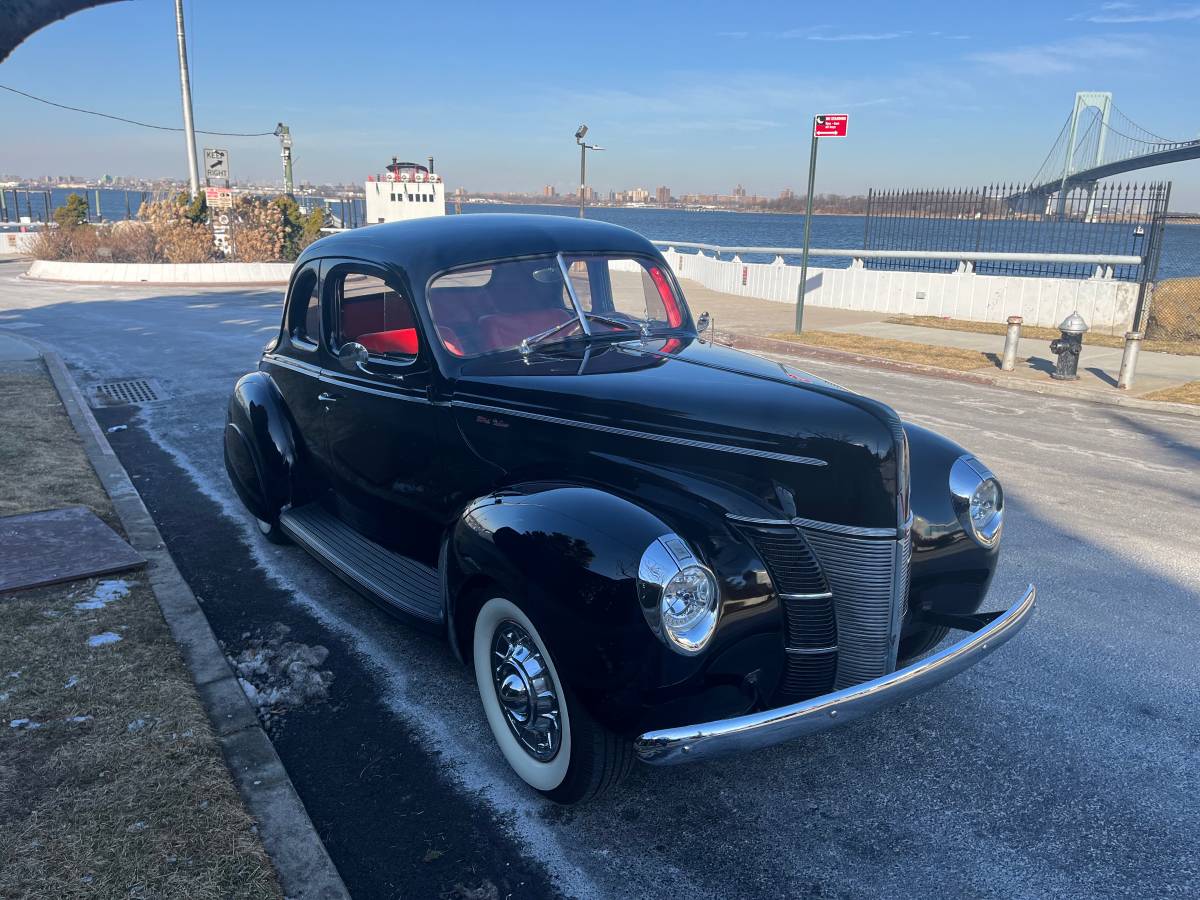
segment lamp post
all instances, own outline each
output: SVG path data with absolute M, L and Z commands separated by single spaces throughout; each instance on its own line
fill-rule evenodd
M 606 149 L 600 146 L 589 144 L 584 141 L 588 128 L 586 124 L 581 124 L 575 134 L 575 139 L 581 150 L 581 167 L 579 197 L 579 217 L 583 218 L 585 214 L 586 168 L 586 152 L 590 150 L 601 151 Z

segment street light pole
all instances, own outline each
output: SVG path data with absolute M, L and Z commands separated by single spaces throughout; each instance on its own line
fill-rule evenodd
M 585 218 L 585 207 L 586 165 L 586 153 L 587 147 L 586 143 L 579 141 L 581 153 L 581 165 L 579 203 L 579 218 Z
M 581 149 L 581 159 L 579 199 L 579 218 L 585 217 L 586 175 L 586 151 L 591 150 L 600 151 L 606 149 L 600 146 L 588 144 L 583 141 L 589 127 L 585 124 L 581 124 L 575 134 L 575 138 Z
M 199 170 L 192 114 L 192 101 L 186 49 L 186 41 L 182 0 L 175 0 L 176 23 L 184 124 L 184 133 L 188 157 L 190 192 L 193 201 L 199 194 Z

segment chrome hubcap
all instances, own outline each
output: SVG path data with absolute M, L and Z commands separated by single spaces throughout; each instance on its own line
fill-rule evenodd
M 494 688 L 510 731 L 529 755 L 540 762 L 549 762 L 557 753 L 561 743 L 560 703 L 551 674 L 535 642 L 526 630 L 515 622 L 506 620 L 497 627 L 492 644 L 493 663 L 492 670 Z

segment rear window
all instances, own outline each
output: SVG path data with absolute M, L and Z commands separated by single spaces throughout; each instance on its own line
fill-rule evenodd
M 523 340 L 560 328 L 556 338 L 578 335 L 582 329 L 556 257 L 505 261 L 448 273 L 433 280 L 428 291 L 430 314 L 445 349 L 460 357 L 517 349 Z M 576 296 L 585 312 L 595 314 L 588 319 L 592 334 L 640 334 L 679 328 L 688 322 L 685 304 L 660 264 L 638 258 L 591 255 L 564 257 Z

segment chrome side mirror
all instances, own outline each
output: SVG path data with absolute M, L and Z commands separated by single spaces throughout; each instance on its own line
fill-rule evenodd
M 696 321 L 696 329 L 699 334 L 701 334 L 709 328 L 711 319 L 709 313 L 706 311 L 700 314 Z
M 357 342 L 351 341 L 342 345 L 338 352 L 338 360 L 341 367 L 349 372 L 367 372 L 368 352 L 364 346 Z

